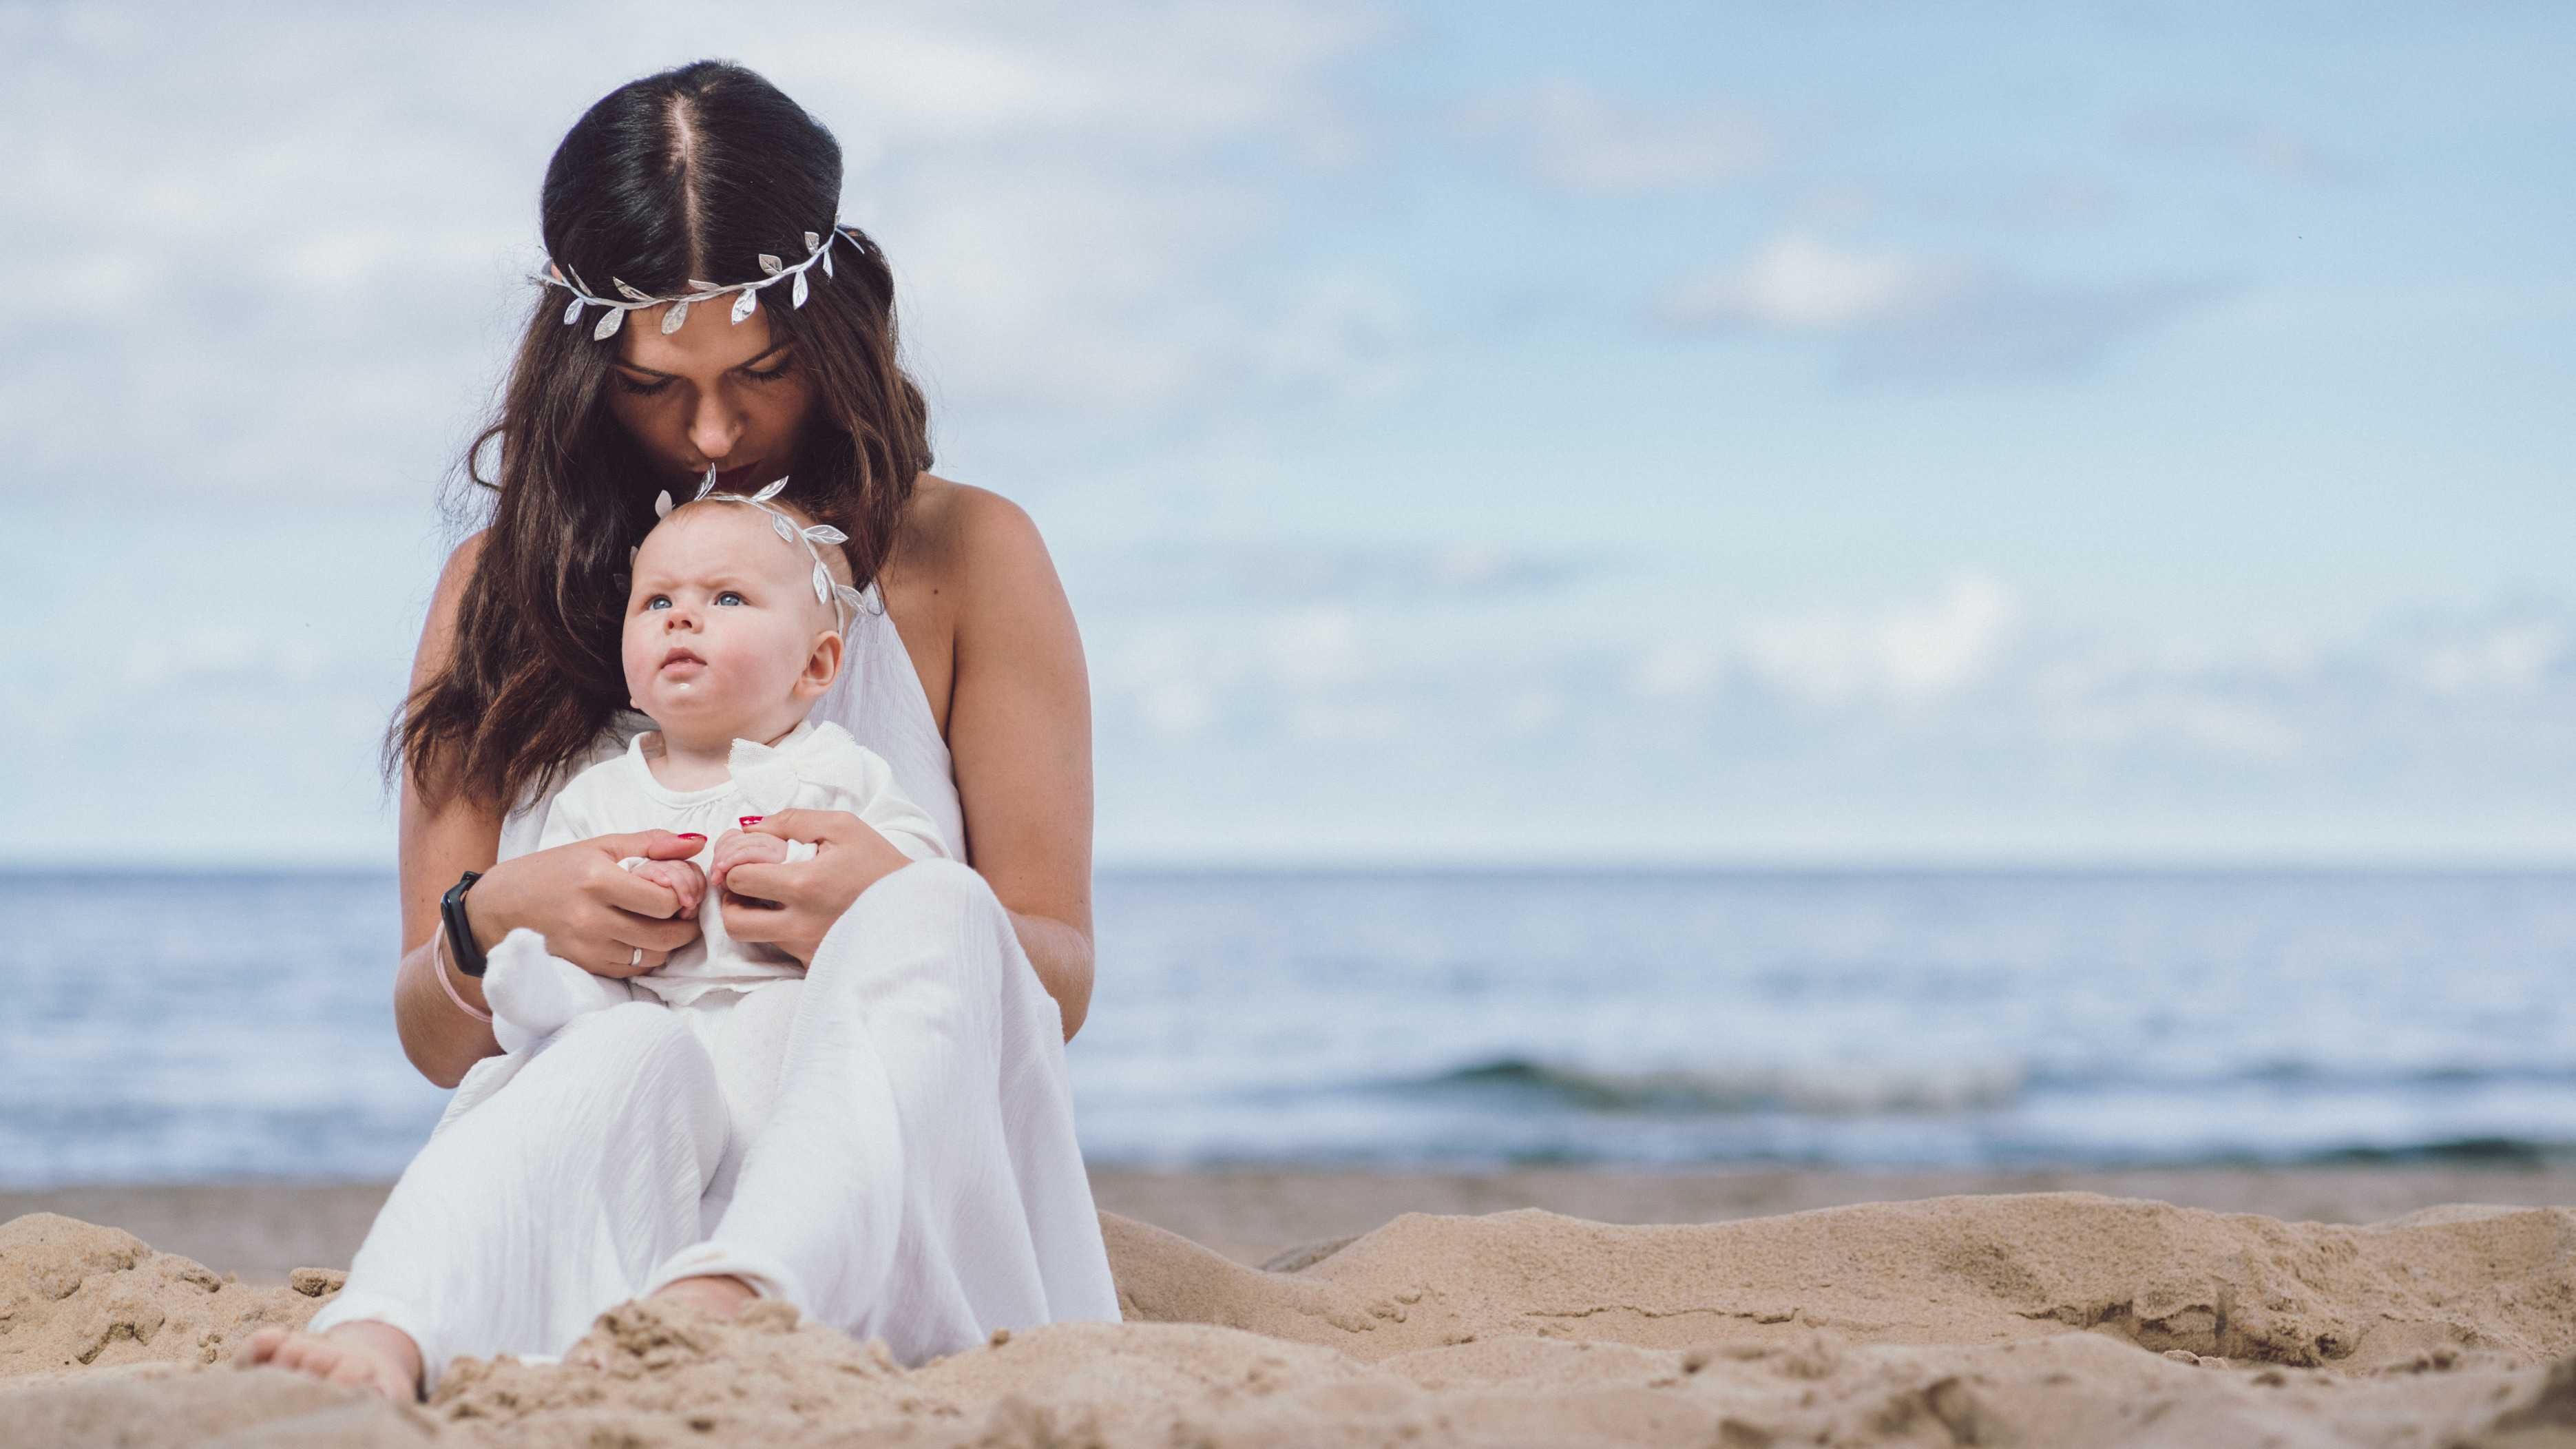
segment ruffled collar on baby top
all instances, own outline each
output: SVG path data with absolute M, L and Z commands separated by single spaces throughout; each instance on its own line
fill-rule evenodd
M 850 738 L 837 723 L 803 721 L 774 746 L 743 739 L 733 741 L 728 759 L 730 779 L 693 790 L 674 790 L 655 778 L 645 757 L 645 740 L 657 731 L 640 732 L 629 743 L 628 760 L 646 794 L 669 806 L 689 806 L 729 796 L 739 799 L 745 814 L 764 815 L 789 808 L 799 786 L 798 762 L 822 754 Z

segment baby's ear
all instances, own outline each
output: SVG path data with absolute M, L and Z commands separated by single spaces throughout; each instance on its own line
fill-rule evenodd
M 845 645 L 838 630 L 818 631 L 809 653 L 805 667 L 796 682 L 795 693 L 798 698 L 809 701 L 817 697 L 831 686 L 843 666 Z

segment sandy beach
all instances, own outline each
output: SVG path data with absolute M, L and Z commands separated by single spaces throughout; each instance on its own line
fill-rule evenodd
M 2576 1211 L 2576 1174 L 2421 1167 L 2010 1175 L 1817 1172 L 1398 1174 L 1290 1172 L 1100 1173 L 1096 1185 L 1127 1322 L 1038 1329 L 913 1369 L 765 1304 L 729 1326 L 631 1305 L 606 1314 L 593 1335 L 611 1354 L 607 1371 L 466 1361 L 417 1409 L 362 1402 L 274 1371 L 234 1372 L 226 1360 L 257 1325 L 300 1322 L 328 1297 L 383 1188 L 369 1185 L 88 1188 L 0 1196 L 0 1442 L 17 1444 L 1252 1444 L 2576 1444 Z

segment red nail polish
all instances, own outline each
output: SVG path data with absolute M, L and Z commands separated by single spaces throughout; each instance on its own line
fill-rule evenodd
M 765 815 L 749 815 L 738 818 L 738 824 L 742 829 L 747 829 L 760 823 L 765 819 Z
M 679 833 L 679 838 L 704 841 L 707 837 L 699 833 L 689 832 L 691 833 Z

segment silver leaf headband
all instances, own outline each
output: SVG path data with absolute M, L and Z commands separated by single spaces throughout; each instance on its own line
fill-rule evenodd
M 860 590 L 833 582 L 820 552 L 820 545 L 838 545 L 848 541 L 845 532 L 824 522 L 800 527 L 791 516 L 770 503 L 786 488 L 789 478 L 781 477 L 752 495 L 713 491 L 718 472 L 711 466 L 691 502 L 725 502 L 749 505 L 769 516 L 773 531 L 785 542 L 802 544 L 813 563 L 810 580 L 818 601 L 834 607 L 837 628 L 846 632 L 863 608 L 863 596 Z M 668 490 L 659 493 L 653 506 L 657 518 L 667 518 L 676 506 Z M 841 608 L 849 609 L 848 619 L 842 619 Z
M 758 290 L 792 278 L 791 303 L 796 309 L 804 306 L 810 293 L 806 272 L 819 261 L 826 277 L 833 276 L 832 243 L 842 235 L 836 221 L 822 233 L 803 232 L 810 253 L 800 262 L 786 265 L 778 256 L 763 252 L 756 258 L 766 276 L 752 282 L 724 285 L 691 278 L 692 292 L 652 297 L 612 276 L 612 286 L 623 300 L 594 295 L 573 269 L 548 259 L 545 273 L 531 279 L 546 287 L 561 286 L 574 294 L 562 317 L 565 325 L 577 324 L 586 305 L 605 309 L 592 330 L 593 340 L 605 340 L 618 331 L 628 311 L 669 304 L 659 329 L 666 336 L 683 326 L 690 305 L 734 292 L 739 294 L 730 309 L 730 323 L 741 324 L 755 309 Z

